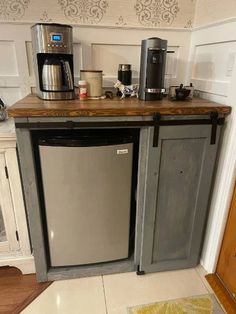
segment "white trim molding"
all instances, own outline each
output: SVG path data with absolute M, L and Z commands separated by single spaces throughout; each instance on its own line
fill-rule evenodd
M 19 256 L 17 255 L 15 256 L 10 256 L 8 257 L 6 256 L 5 255 L 3 261 L 0 257 L 0 267 L 3 266 L 10 266 L 18 268 L 22 273 L 23 274 L 30 274 L 35 273 L 35 267 L 34 258 L 32 255 L 27 257 L 23 256 Z
M 204 24 L 202 25 L 196 26 L 194 25 L 192 29 L 192 31 L 195 31 L 204 29 L 208 28 L 212 28 L 216 26 L 222 25 L 234 22 L 236 22 L 236 17 L 231 17 L 229 18 L 224 19 L 217 21 L 213 22 Z
M 75 28 L 79 28 L 84 29 L 82 28 L 102 29 L 110 29 L 121 30 L 119 29 L 126 30 L 134 30 L 143 31 L 141 30 L 148 31 L 157 31 L 155 32 L 162 31 L 168 31 L 173 32 L 171 31 L 182 32 L 190 32 L 194 29 L 190 27 L 162 27 L 146 27 L 141 25 L 139 26 L 131 26 L 117 25 L 111 26 L 113 25 L 108 25 L 84 24 L 78 24 L 71 22 L 66 23 L 68 24 Z M 27 21 L 23 22 L 15 21 L 0 21 L 0 25 L 16 25 L 14 26 L 21 25 L 28 25 L 29 27 L 37 23 L 34 21 Z

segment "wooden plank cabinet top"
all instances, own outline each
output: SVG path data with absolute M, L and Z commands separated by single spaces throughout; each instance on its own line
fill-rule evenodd
M 229 106 L 219 104 L 200 98 L 195 98 L 190 101 L 171 101 L 165 98 L 161 101 L 142 101 L 135 98 L 130 98 L 120 99 L 116 97 L 114 99 L 94 100 L 81 100 L 77 99 L 73 100 L 47 101 L 42 100 L 35 95 L 31 94 L 19 101 L 8 109 L 8 113 L 10 117 L 60 117 L 69 116 L 73 117 L 80 116 L 101 116 L 147 116 L 152 115 L 157 112 L 164 115 L 201 115 L 208 114 L 213 111 L 226 115 L 231 113 L 231 107 Z

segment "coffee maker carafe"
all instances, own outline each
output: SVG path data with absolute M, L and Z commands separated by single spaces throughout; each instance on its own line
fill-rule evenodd
M 68 61 L 66 61 L 62 59 L 61 60 L 54 58 L 50 58 L 52 59 L 46 59 L 44 62 L 42 70 L 42 85 L 44 90 L 47 91 L 65 91 L 72 90 L 73 88 L 73 82 L 72 75 Z
M 34 58 L 36 80 L 37 86 L 36 85 L 37 95 L 41 98 L 47 100 L 74 99 L 73 67 L 72 40 L 72 27 L 68 25 L 54 24 L 41 23 L 33 26 L 32 29 L 32 34 Z
M 150 38 L 146 40 L 142 40 L 141 51 L 140 75 L 139 94 L 139 99 L 144 100 L 161 100 L 163 97 L 165 91 L 164 86 L 165 69 L 166 59 L 167 45 L 167 41 L 159 38 L 153 37 L 155 38 Z

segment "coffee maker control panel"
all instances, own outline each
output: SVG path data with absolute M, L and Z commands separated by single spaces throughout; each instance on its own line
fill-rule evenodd
M 61 33 L 50 33 L 50 42 L 46 45 L 50 48 L 67 48 L 67 46 L 63 41 L 63 34 Z
M 71 54 L 73 53 L 72 36 L 72 29 L 69 25 L 49 24 L 44 23 L 40 24 L 37 24 L 32 27 L 32 33 L 33 43 L 34 49 L 36 53 L 52 53 Z

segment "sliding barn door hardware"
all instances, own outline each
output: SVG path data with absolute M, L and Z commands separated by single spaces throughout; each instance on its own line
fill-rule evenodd
M 210 144 L 213 145 L 216 143 L 217 128 L 218 122 L 218 116 L 219 116 L 218 112 L 211 112 L 210 116 L 212 123 L 211 136 L 211 140 Z
M 164 116 L 157 112 L 153 114 L 152 120 L 130 121 L 94 121 L 90 122 L 71 121 L 71 120 L 60 122 L 45 122 L 41 121 L 33 122 L 16 122 L 14 127 L 18 128 L 34 130 L 41 129 L 68 129 L 91 128 L 106 128 L 133 127 L 138 128 L 150 126 L 150 127 L 154 127 L 153 146 L 158 147 L 159 131 L 160 126 L 166 126 L 189 125 L 212 125 L 211 144 L 214 144 L 216 141 L 217 125 L 224 125 L 225 117 L 219 118 L 217 112 L 210 112 L 210 118 L 206 119 L 190 119 L 162 120 L 161 117 Z
M 153 143 L 153 147 L 158 147 L 159 135 L 160 122 L 161 118 L 161 114 L 159 113 L 155 113 L 153 117 L 154 124 L 154 128 Z

